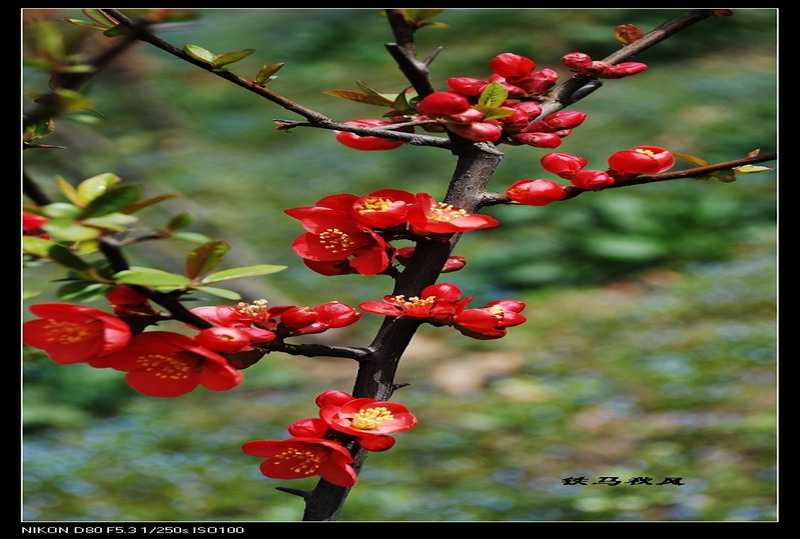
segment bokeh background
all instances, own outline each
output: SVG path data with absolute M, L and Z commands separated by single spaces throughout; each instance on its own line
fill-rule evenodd
M 487 209 L 503 226 L 467 234 L 456 250 L 470 261 L 464 271 L 446 276 L 482 304 L 505 296 L 526 300 L 529 321 L 499 341 L 473 341 L 448 328 L 423 327 L 402 363 L 397 381 L 411 384 L 394 395 L 420 417 L 419 427 L 401 435 L 392 451 L 371 454 L 340 518 L 347 521 L 767 521 L 776 519 L 775 280 L 776 177 L 770 173 L 742 176 L 734 183 L 685 180 L 583 195 L 568 202 L 542 207 L 494 207 Z M 147 223 L 160 228 L 175 212 L 192 211 L 196 220 L 189 231 L 231 242 L 230 265 L 284 264 L 288 271 L 236 283 L 247 299 L 268 298 L 272 304 L 359 303 L 389 293 L 388 277 L 323 277 L 307 270 L 288 246 L 301 229 L 282 209 L 308 205 L 329 194 L 395 188 L 443 196 L 454 158 L 440 149 L 405 147 L 388 152 L 358 152 L 337 144 L 329 131 L 306 129 L 276 132 L 273 119 L 299 119 L 260 98 L 143 44 L 93 81 L 88 92 L 96 112 L 62 120 L 48 142 L 66 149 L 26 152 L 24 167 L 55 198 L 54 177 L 74 182 L 108 171 L 145 186 L 148 195 L 179 192 L 182 196 L 141 213 Z M 245 383 L 223 394 L 200 389 L 176 399 L 149 399 L 128 389 L 118 372 L 55 364 L 37 350 L 27 349 L 23 361 L 23 518 L 27 520 L 294 521 L 302 515 L 301 500 L 275 490 L 276 486 L 313 488 L 314 479 L 290 482 L 267 479 L 258 473 L 259 459 L 240 452 L 245 441 L 286 437 L 285 425 L 316 413 L 315 396 L 329 387 L 349 391 L 356 368 L 350 360 L 270 355 L 245 372 Z M 740 9 L 733 16 L 703 21 L 636 58 L 652 67 L 636 77 L 611 81 L 575 107 L 589 117 L 558 149 L 588 158 L 591 168 L 603 168 L 609 154 L 638 145 L 655 145 L 715 162 L 776 149 L 776 9 Z M 174 45 L 195 44 L 218 53 L 255 47 L 257 52 L 230 69 L 251 78 L 262 64 L 287 62 L 270 88 L 337 120 L 375 117 L 384 111 L 322 94 L 327 89 L 356 89 L 356 79 L 391 94 L 406 84 L 382 45 L 392 39 L 385 19 L 374 9 L 201 9 L 201 18 L 159 34 Z M 420 55 L 444 46 L 431 71 L 439 89 L 448 77 L 488 77 L 488 60 L 502 52 L 516 52 L 567 75 L 558 58 L 575 50 L 601 58 L 618 48 L 612 28 L 625 22 L 648 30 L 682 13 L 672 9 L 507 9 L 450 9 L 436 19 L 450 25 L 417 33 Z M 537 165 L 544 150 L 510 146 L 491 186 L 499 192 L 519 178 L 552 178 Z M 178 272 L 192 242 L 175 238 L 131 248 L 133 262 Z M 25 269 L 26 304 L 54 300 L 60 274 L 43 265 Z M 38 25 L 62 25 L 66 34 L 79 30 L 59 20 L 82 15 L 76 10 L 27 11 L 23 41 L 35 45 Z M 357 325 L 324 335 L 333 343 L 358 346 L 369 342 L 381 319 L 367 314 Z M 46 90 L 46 76 L 27 66 L 23 74 L 25 95 Z M 587 477 L 589 485 L 563 485 L 568 477 Z M 603 477 L 618 477 L 622 485 L 591 484 Z M 635 477 L 651 477 L 653 485 L 623 483 Z M 683 485 L 655 484 L 679 476 Z

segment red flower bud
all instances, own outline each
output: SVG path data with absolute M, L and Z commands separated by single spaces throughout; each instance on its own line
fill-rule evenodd
M 592 63 L 592 58 L 587 54 L 579 52 L 565 54 L 561 59 L 562 64 L 572 70 L 581 71 L 589 67 Z
M 521 180 L 515 183 L 506 190 L 506 194 L 510 199 L 523 204 L 535 206 L 544 206 L 554 201 L 561 200 L 566 194 L 564 187 L 557 183 L 547 180 L 538 179 L 536 180 Z
M 540 160 L 542 167 L 546 170 L 563 178 L 568 179 L 588 164 L 586 159 L 572 154 L 556 152 L 544 155 Z
M 524 85 L 518 83 L 530 94 L 542 94 L 554 86 L 558 78 L 558 73 L 551 69 L 544 69 L 531 75 Z
M 570 180 L 575 186 L 583 189 L 594 190 L 600 189 L 614 184 L 615 180 L 607 172 L 596 170 L 582 170 L 571 176 Z
M 619 78 L 633 75 L 641 72 L 648 68 L 646 64 L 634 62 L 626 62 L 604 68 L 602 72 L 598 74 L 599 77 L 608 79 Z
M 484 89 L 488 86 L 489 82 L 477 79 L 464 77 L 460 77 L 456 78 L 451 78 L 446 81 L 450 87 L 451 91 L 470 96 L 480 96 Z
M 434 92 L 421 100 L 416 106 L 417 111 L 421 113 L 432 117 L 453 115 L 462 113 L 470 108 L 470 103 L 463 95 L 452 92 Z
M 251 339 L 249 334 L 242 330 L 234 328 L 220 326 L 203 329 L 194 339 L 200 345 L 212 350 L 219 352 L 231 352 L 239 350 L 248 346 L 251 344 Z
M 478 122 L 484 117 L 484 113 L 474 108 L 468 108 L 465 112 L 458 114 L 448 116 L 448 121 L 456 123 L 470 124 L 473 123 Z
M 470 124 L 448 124 L 447 129 L 467 139 L 475 141 L 485 141 L 492 142 L 498 140 L 502 135 L 502 129 L 495 124 L 484 122 L 479 122 Z
M 561 111 L 553 114 L 544 119 L 543 122 L 551 131 L 556 131 L 562 129 L 572 129 L 580 125 L 586 119 L 586 114 L 578 111 Z
M 667 170 L 673 166 L 675 162 L 673 154 L 663 148 L 651 146 L 641 146 L 628 150 L 617 152 L 610 156 L 608 162 L 612 174 L 624 176 L 634 176 L 642 174 L 656 174 Z
M 617 40 L 624 44 L 629 44 L 644 37 L 645 33 L 638 27 L 632 24 L 624 24 L 616 26 L 614 33 Z
M 545 148 L 557 148 L 562 142 L 560 137 L 554 133 L 534 132 L 527 132 L 515 135 L 511 138 L 514 140 L 531 146 Z
M 336 140 L 340 143 L 348 147 L 359 150 L 365 151 L 388 150 L 397 148 L 405 143 L 405 141 L 389 139 L 380 137 L 358 135 L 354 133 L 341 131 L 335 131 Z M 366 127 L 379 127 L 392 124 L 390 122 L 374 119 L 363 119 L 344 122 L 345 125 L 361 126 Z
M 536 67 L 535 62 L 523 56 L 512 53 L 502 53 L 491 60 L 489 64 L 494 73 L 506 78 L 517 77 L 525 77 L 534 71 Z

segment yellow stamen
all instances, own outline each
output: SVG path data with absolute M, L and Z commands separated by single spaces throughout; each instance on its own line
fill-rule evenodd
M 359 206 L 355 209 L 360 213 L 364 213 L 381 211 L 385 211 L 391 207 L 392 203 L 390 199 L 379 197 L 370 197 L 363 200 Z
M 176 380 L 183 379 L 187 379 L 194 366 L 194 361 L 178 357 L 159 354 L 140 355 L 137 360 L 144 370 L 151 372 L 158 378 Z
M 46 340 L 53 342 L 57 342 L 65 345 L 80 342 L 96 334 L 96 332 L 91 330 L 86 324 L 60 320 L 48 319 L 44 327 L 47 334 Z
M 251 318 L 255 321 L 265 320 L 270 317 L 267 312 L 267 307 L 268 301 L 265 299 L 254 300 L 252 304 L 244 302 L 240 302 L 234 309 L 238 314 Z
M 323 245 L 324 248 L 334 253 L 338 253 L 350 249 L 355 243 L 351 237 L 346 233 L 336 228 L 328 229 L 319 234 L 319 243 Z
M 637 151 L 636 152 L 648 155 L 650 156 L 654 156 L 656 154 L 651 150 L 639 148 L 635 150 Z
M 306 475 L 314 475 L 320 465 L 322 458 L 318 453 L 308 449 L 302 450 L 294 448 L 290 448 L 272 458 L 272 463 L 276 466 L 280 465 L 287 461 L 297 461 L 292 464 L 291 470 L 296 473 Z
M 449 204 L 442 203 L 438 203 L 427 211 L 427 217 L 430 219 L 440 221 L 451 221 L 469 215 L 467 211 L 460 208 L 456 208 Z
M 393 420 L 394 418 L 391 412 L 386 407 L 377 407 L 359 410 L 353 417 L 351 421 L 351 426 L 354 428 L 364 430 L 372 430 L 377 428 L 384 422 Z

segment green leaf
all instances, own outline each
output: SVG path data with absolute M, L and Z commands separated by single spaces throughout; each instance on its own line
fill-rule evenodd
M 711 174 L 710 177 L 724 183 L 730 183 L 736 181 L 736 175 L 733 169 L 728 169 L 726 170 L 718 171 Z
M 236 301 L 242 299 L 241 295 L 237 292 L 221 288 L 213 287 L 202 286 L 194 289 L 200 291 L 210 294 L 227 299 Z
M 178 196 L 177 194 L 164 194 L 137 201 L 121 209 L 120 212 L 131 214 L 144 208 Z
M 59 189 L 64 196 L 71 202 L 77 206 L 83 205 L 80 196 L 74 186 L 73 186 L 62 177 L 57 175 L 56 179 L 56 183 Z
M 254 53 L 256 49 L 244 49 L 244 50 L 228 52 L 217 56 L 213 66 L 219 67 L 233 63 L 238 61 Z
M 145 267 L 132 267 L 131 269 L 122 271 L 115 274 L 113 278 L 117 283 L 124 284 L 131 284 L 163 288 L 182 288 L 191 283 L 190 280 L 185 276 Z
M 80 221 L 84 224 L 95 227 L 112 230 L 123 230 L 128 226 L 139 220 L 135 217 L 127 214 L 116 212 L 108 214 L 93 218 L 83 219 Z
M 110 28 L 117 24 L 116 22 L 111 19 L 103 12 L 99 9 L 83 9 L 82 12 L 85 15 L 90 19 L 99 25 L 106 29 Z
M 187 44 L 183 46 L 183 51 L 190 56 L 195 59 L 213 66 L 215 64 L 217 57 L 215 54 L 201 47 L 195 45 Z
M 77 191 L 80 201 L 80 205 L 85 206 L 104 193 L 113 185 L 121 180 L 120 176 L 110 173 L 106 173 L 94 176 L 80 183 L 77 187 Z
M 61 202 L 56 202 L 41 207 L 41 212 L 46 216 L 53 219 L 60 218 L 76 218 L 80 215 L 82 210 L 78 207 L 72 204 Z
M 250 266 L 234 268 L 221 271 L 210 274 L 201 280 L 201 283 L 212 283 L 226 280 L 270 274 L 283 271 L 287 266 L 273 265 L 255 265 Z
M 438 22 L 424 22 L 420 24 L 421 27 L 430 28 L 450 28 L 451 25 L 447 23 L 436 21 Z
M 376 90 L 371 87 L 364 82 L 359 80 L 356 81 L 356 82 L 360 89 L 369 94 L 378 97 L 383 98 L 393 103 L 396 98 L 394 95 L 390 96 Z
M 104 297 L 114 287 L 108 284 L 90 281 L 74 281 L 61 286 L 56 293 L 58 298 L 65 301 L 88 301 Z
M 180 212 L 171 218 L 166 225 L 166 229 L 170 231 L 174 231 L 179 230 L 188 226 L 192 223 L 194 219 L 193 215 L 189 212 Z
M 171 237 L 180 239 L 194 243 L 204 243 L 210 241 L 210 238 L 207 236 L 199 233 L 193 232 L 177 232 L 171 235 L 173 236 Z
M 686 154 L 676 153 L 672 153 L 675 157 L 688 162 L 699 167 L 708 166 L 710 163 L 704 159 L 694 156 Z
M 392 104 L 392 108 L 397 109 L 398 114 L 402 114 L 407 112 L 412 113 L 417 113 L 414 107 L 411 103 L 415 101 L 418 97 L 417 92 L 409 92 L 407 88 L 404 92 L 399 93 Z
M 82 94 L 76 91 L 64 88 L 59 88 L 53 92 L 57 98 L 56 103 L 57 109 L 61 111 L 73 111 L 89 109 L 92 103 L 90 99 L 86 97 Z
M 508 91 L 503 85 L 496 81 L 493 81 L 484 89 L 479 98 L 478 104 L 493 108 L 501 106 L 506 100 L 508 96 Z
M 56 218 L 49 221 L 42 226 L 43 230 L 56 239 L 73 242 L 85 241 L 95 239 L 100 236 L 101 231 L 96 228 L 85 226 L 72 219 L 66 218 Z
M 259 84 L 263 84 L 270 80 L 278 70 L 282 68 L 286 64 L 283 62 L 279 62 L 281 63 L 276 63 L 262 66 L 256 75 L 255 82 Z
M 65 247 L 53 241 L 33 236 L 23 236 L 22 241 L 23 251 L 41 258 L 45 258 L 68 268 L 81 272 L 93 269 L 89 264 L 73 254 Z
M 745 174 L 765 172 L 775 170 L 768 167 L 753 165 L 742 165 L 744 166 L 735 167 L 733 170 L 737 173 Z
M 141 187 L 136 184 L 125 184 L 127 185 L 112 186 L 89 203 L 84 210 L 83 217 L 98 217 L 118 212 L 140 198 L 141 192 Z
M 349 90 L 329 90 L 322 93 L 345 99 L 362 103 L 389 107 L 393 105 L 394 102 L 382 96 L 376 96 L 368 93 Z
M 213 240 L 199 246 L 190 252 L 185 263 L 185 271 L 187 276 L 193 280 L 202 275 L 204 275 L 223 262 L 225 255 L 230 248 L 228 244 L 221 240 Z
M 53 131 L 55 124 L 52 118 L 46 118 L 35 123 L 27 127 L 25 130 L 24 140 L 27 142 L 46 136 Z
M 490 107 L 483 105 L 475 105 L 473 108 L 482 112 L 483 114 L 483 120 L 497 119 L 506 117 L 514 113 L 514 110 L 504 107 Z

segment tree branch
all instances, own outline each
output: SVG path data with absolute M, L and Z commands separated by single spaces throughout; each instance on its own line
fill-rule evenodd
M 413 36 L 418 27 L 409 23 L 399 9 L 386 9 L 385 12 L 397 43 L 389 43 L 385 46 L 406 78 L 412 85 L 421 98 L 436 91 L 430 80 L 428 66 L 438 53 L 438 50 L 425 61 L 419 61 L 417 54 L 416 46 Z
M 270 351 L 275 351 L 282 352 L 287 354 L 311 357 L 336 357 L 353 359 L 357 361 L 365 360 L 369 358 L 373 351 L 370 347 L 359 348 L 327 345 L 310 343 L 311 344 L 298 344 L 286 343 L 282 341 L 272 341 L 270 342 L 257 345 L 259 349 Z

